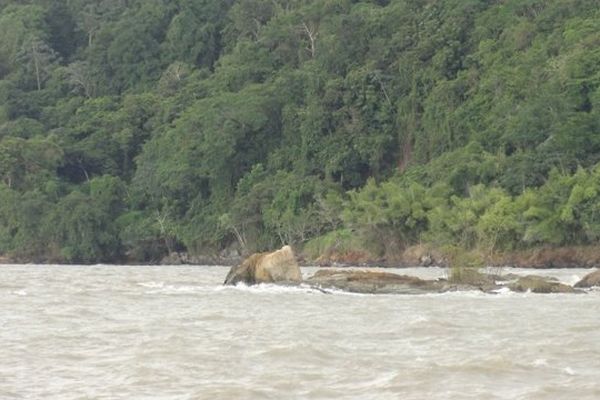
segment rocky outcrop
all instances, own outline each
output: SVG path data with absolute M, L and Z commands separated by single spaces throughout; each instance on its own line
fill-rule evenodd
M 529 276 L 521 277 L 514 282 L 509 284 L 508 286 L 512 291 L 519 292 L 525 292 L 529 291 L 533 293 L 575 293 L 579 291 L 568 285 L 559 282 L 551 278 L 546 278 L 538 276 L 530 275 Z
M 439 281 L 422 280 L 422 279 L 415 277 L 384 272 L 357 270 L 319 270 L 304 282 L 308 284 L 323 289 L 334 289 L 356 293 L 379 294 L 417 294 L 443 291 L 444 284 Z
M 334 289 L 356 293 L 375 294 L 412 294 L 439 293 L 455 291 L 480 291 L 488 293 L 496 293 L 500 288 L 507 287 L 514 292 L 551 293 L 581 293 L 583 292 L 549 277 L 533 276 L 518 277 L 512 274 L 508 277 L 499 277 L 483 274 L 469 275 L 468 279 L 452 280 L 439 279 L 435 280 L 425 280 L 415 277 L 375 271 L 353 270 L 332 270 L 328 269 L 318 271 L 304 282 L 310 285 L 322 289 Z M 516 278 L 511 283 L 507 282 L 508 278 Z
M 298 284 L 302 282 L 301 272 L 293 252 L 290 246 L 284 246 L 283 248 L 271 253 L 256 253 L 247 258 L 240 264 L 231 268 L 225 280 L 224 284 L 229 285 L 234 285 L 240 283 L 251 285 L 263 283 Z
M 493 277 L 486 274 L 476 273 L 468 274 L 468 278 L 448 280 L 444 279 L 424 280 L 416 277 L 376 271 L 354 270 L 335 270 L 328 269 L 318 271 L 304 282 L 310 285 L 322 289 L 334 289 L 356 293 L 375 294 L 414 294 L 437 293 L 460 291 L 479 291 L 493 293 L 504 286 L 497 284 Z
M 575 285 L 576 288 L 583 288 L 600 287 L 600 270 L 597 270 L 593 272 L 588 274 L 578 282 Z
M 508 287 L 511 291 L 539 293 L 575 293 L 582 292 L 553 278 L 530 275 L 522 277 L 511 274 L 502 276 L 484 274 L 475 269 L 466 269 L 459 274 L 454 273 L 449 280 L 445 279 L 425 280 L 417 277 L 379 271 L 350 269 L 322 269 L 303 281 L 297 261 L 292 250 L 288 245 L 272 253 L 257 253 L 247 258 L 240 264 L 231 268 L 225 280 L 225 285 L 272 283 L 288 285 L 296 285 L 302 283 L 324 291 L 333 289 L 355 293 L 372 294 L 414 294 L 439 293 L 453 291 L 479 291 L 496 294 L 499 289 Z M 591 285 L 600 283 L 600 270 L 588 276 L 583 279 Z

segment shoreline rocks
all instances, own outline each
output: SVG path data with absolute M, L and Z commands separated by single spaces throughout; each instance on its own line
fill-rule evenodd
M 355 250 L 346 250 L 342 252 L 332 249 L 324 251 L 322 255 L 312 260 L 309 264 L 327 267 L 369 267 L 373 266 L 401 268 L 406 267 L 449 267 L 449 262 L 444 252 L 437 248 L 427 245 L 412 245 L 395 254 L 387 254 L 379 257 L 365 251 Z M 560 247 L 542 246 L 529 249 L 509 252 L 498 252 L 488 256 L 487 262 L 492 267 L 508 267 L 542 269 L 569 268 L 587 268 L 600 267 L 600 251 L 598 246 L 568 246 Z
M 163 265 L 197 265 L 218 266 L 225 265 L 232 266 L 241 263 L 243 259 L 241 257 L 237 252 L 222 252 L 221 254 L 211 255 L 191 255 L 185 252 L 174 252 L 162 258 L 158 264 Z
M 283 285 L 297 285 L 304 284 L 322 291 L 335 290 L 365 294 L 415 294 L 442 293 L 452 291 L 480 291 L 486 293 L 496 293 L 505 287 L 515 292 L 548 293 L 583 293 L 583 291 L 560 282 L 554 278 L 534 275 L 522 276 L 510 274 L 504 276 L 485 274 L 476 269 L 465 268 L 459 275 L 455 275 L 450 279 L 434 279 L 430 280 L 388 272 L 369 270 L 324 268 L 303 280 L 300 269 L 291 247 L 285 245 L 283 248 L 271 253 L 256 253 L 247 258 L 240 264 L 231 268 L 224 282 L 224 285 L 273 283 Z M 592 285 L 600 282 L 600 270 L 586 276 Z

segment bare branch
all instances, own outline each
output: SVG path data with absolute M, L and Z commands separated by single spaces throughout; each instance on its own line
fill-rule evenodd
M 310 26 L 310 27 L 305 23 L 307 22 L 303 22 L 302 24 L 304 31 L 306 34 L 309 40 L 309 47 L 308 49 L 311 55 L 311 59 L 315 57 L 316 49 L 316 41 L 318 37 L 318 26 Z

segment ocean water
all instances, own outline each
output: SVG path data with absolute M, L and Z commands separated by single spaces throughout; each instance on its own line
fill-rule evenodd
M 228 270 L 224 267 L 74 266 L 0 266 L 0 399 L 552 399 L 600 399 L 600 290 L 581 294 L 518 294 L 503 291 L 495 295 L 472 292 L 423 295 L 360 295 L 337 292 L 327 294 L 307 288 L 283 288 L 269 285 L 230 287 L 220 286 Z M 590 271 L 582 270 L 536 270 L 571 284 Z M 444 275 L 445 271 L 434 267 L 395 271 L 429 278 Z M 311 274 L 315 269 L 305 268 L 302 273 Z M 509 271 L 521 274 L 531 273 L 525 270 Z

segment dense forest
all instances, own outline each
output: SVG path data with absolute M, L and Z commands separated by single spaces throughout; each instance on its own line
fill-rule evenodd
M 593 0 L 0 0 L 0 253 L 15 260 L 66 262 L 156 262 L 169 253 L 211 254 L 234 249 L 243 253 L 291 244 L 317 255 L 331 247 L 358 248 L 385 258 L 414 243 L 508 252 L 538 246 L 590 245 L 600 240 L 600 3 Z

